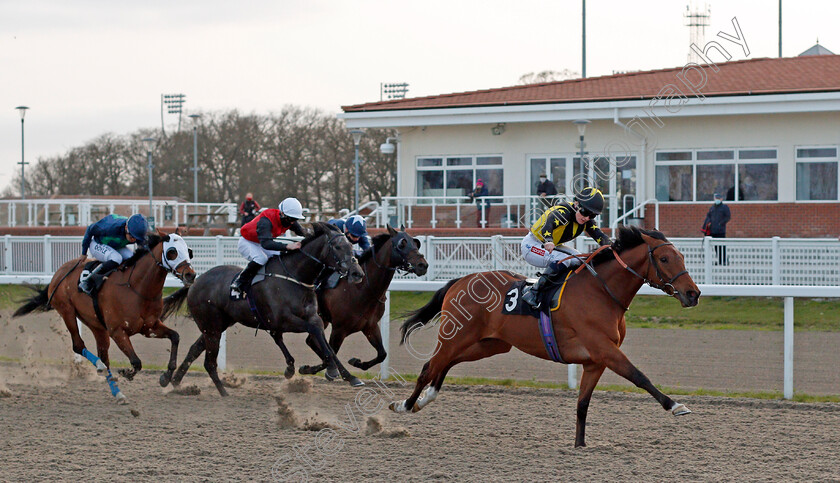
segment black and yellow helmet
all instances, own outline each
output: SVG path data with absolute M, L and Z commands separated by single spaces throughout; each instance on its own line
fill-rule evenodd
M 573 200 L 577 201 L 584 215 L 588 215 L 592 217 L 599 215 L 603 210 L 605 202 L 601 191 L 593 187 L 585 187 L 582 191 L 575 196 Z

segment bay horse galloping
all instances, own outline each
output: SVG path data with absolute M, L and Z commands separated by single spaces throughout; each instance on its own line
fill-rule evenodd
M 161 386 L 167 384 L 176 366 L 179 334 L 164 325 L 160 318 L 163 306 L 162 291 L 167 273 L 172 273 L 186 284 L 191 284 L 196 275 L 190 264 L 192 252 L 180 235 L 150 234 L 146 246 L 138 248 L 134 255 L 123 262 L 117 271 L 111 273 L 97 294 L 98 308 L 94 306 L 94 298 L 78 290 L 80 276 L 88 259 L 83 256 L 62 265 L 54 275 L 48 287 L 40 290 L 14 313 L 13 318 L 35 311 L 56 310 L 62 318 L 71 336 L 74 353 L 89 360 L 100 372 L 105 372 L 113 395 L 118 402 L 125 403 L 125 398 L 111 375 L 108 350 L 111 338 L 129 359 L 132 368 L 118 371 L 129 381 L 143 367 L 129 339 L 133 334 L 140 333 L 149 338 L 168 338 L 172 344 L 168 368 L 160 377 Z M 96 341 L 98 358 L 88 351 L 80 335 L 76 320 L 78 318 L 91 330 Z
M 362 332 L 378 354 L 374 359 L 364 362 L 357 358 L 349 359 L 349 364 L 365 371 L 383 361 L 387 355 L 382 339 L 379 324 L 385 310 L 385 295 L 396 271 L 401 270 L 421 276 L 425 274 L 428 268 L 428 263 L 419 251 L 420 243 L 403 230 L 398 231 L 388 225 L 388 233 L 378 235 L 372 239 L 372 247 L 360 256 L 359 261 L 365 273 L 365 283 L 353 284 L 343 278 L 333 289 L 318 290 L 318 311 L 326 326 L 332 324 L 329 343 L 335 353 L 338 352 L 345 338 L 357 332 Z M 327 367 L 325 363 L 315 366 L 301 366 L 300 374 L 315 374 Z M 332 380 L 338 376 L 336 368 L 330 366 L 327 377 Z M 310 335 L 306 341 L 311 348 L 315 342 Z
M 568 279 L 557 310 L 550 314 L 560 358 L 563 362 L 583 364 L 578 401 L 575 446 L 585 446 L 585 423 L 591 395 L 606 367 L 650 393 L 664 408 L 676 415 L 689 414 L 690 410 L 659 391 L 643 373 L 632 364 L 620 348 L 626 333 L 624 313 L 644 282 L 678 299 L 685 308 L 697 305 L 700 291 L 685 269 L 684 257 L 660 232 L 643 230 L 635 227 L 621 227 L 612 247 L 596 255 L 590 262 L 598 276 L 584 270 Z M 437 292 L 427 305 L 412 313 L 402 326 L 403 342 L 410 341 L 411 333 L 441 313 L 439 335 L 434 355 L 423 367 L 414 391 L 408 399 L 391 403 L 390 408 L 397 412 L 417 412 L 437 397 L 447 372 L 457 363 L 478 360 L 508 351 L 514 346 L 526 353 L 544 359 L 551 359 L 536 321 L 530 315 L 502 315 L 501 308 L 511 284 L 525 277 L 507 272 L 483 272 L 453 280 Z
M 202 334 L 191 347 L 171 381 L 174 385 L 178 385 L 195 359 L 206 350 L 204 366 L 221 395 L 228 396 L 217 373 L 217 359 L 221 334 L 237 322 L 252 328 L 266 330 L 283 352 L 288 362 L 292 358 L 281 339 L 284 332 L 308 332 L 316 342 L 313 350 L 328 364 L 335 361 L 342 378 L 355 386 L 364 384 L 346 370 L 337 360 L 324 335 L 324 323 L 318 315 L 314 286 L 321 277 L 333 270 L 357 283 L 361 282 L 364 274 L 353 254 L 351 245 L 343 234 L 333 225 L 317 221 L 312 226 L 314 232 L 302 240 L 300 248 L 270 259 L 265 267 L 266 277 L 264 281 L 252 285 L 248 297 L 252 297 L 260 318 L 253 313 L 247 299 L 231 300 L 230 283 L 242 268 L 229 265 L 215 267 L 201 275 L 192 286 L 180 289 L 164 300 L 164 318 L 173 313 L 186 301 L 191 315 Z M 289 379 L 294 373 L 293 367 L 285 373 Z

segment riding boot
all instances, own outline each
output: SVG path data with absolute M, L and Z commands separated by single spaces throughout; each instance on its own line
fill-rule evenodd
M 521 299 L 535 309 L 540 309 L 540 292 L 545 286 L 553 284 L 554 280 L 553 279 L 559 272 L 559 263 L 553 262 L 547 266 L 540 278 L 534 284 L 532 287 L 524 292 Z
M 232 292 L 236 292 L 244 295 L 250 287 L 251 282 L 262 266 L 262 265 L 254 261 L 250 261 L 246 268 L 235 278 L 231 284 L 230 288 Z
M 91 295 L 92 290 L 96 287 L 100 285 L 101 281 L 120 265 L 118 263 L 109 259 L 108 261 L 104 262 L 95 268 L 84 281 L 80 283 L 79 288 L 86 294 Z

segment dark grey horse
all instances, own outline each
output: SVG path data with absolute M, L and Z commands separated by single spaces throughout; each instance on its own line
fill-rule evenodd
M 364 385 L 359 379 L 351 375 L 336 358 L 324 335 L 324 323 L 317 313 L 317 304 L 314 286 L 321 276 L 335 270 L 355 283 L 363 281 L 364 273 L 353 255 L 352 248 L 344 235 L 334 226 L 319 222 L 313 224 L 313 233 L 301 241 L 301 249 L 270 259 L 266 266 L 267 279 L 253 286 L 250 292 L 263 319 L 262 323 L 252 314 L 247 300 L 230 300 L 230 282 L 241 269 L 236 266 L 217 266 L 198 277 L 193 285 L 181 289 L 164 299 L 164 318 L 178 309 L 186 299 L 192 317 L 202 333 L 190 349 L 185 359 L 172 378 L 172 384 L 178 385 L 191 364 L 203 351 L 207 351 L 204 366 L 222 396 L 227 395 L 217 374 L 217 359 L 222 331 L 238 322 L 249 327 L 268 330 L 288 361 L 292 357 L 282 342 L 282 332 L 308 333 L 315 343 L 313 348 L 322 360 L 330 364 L 335 363 L 342 378 L 354 386 Z M 293 367 L 286 370 L 286 378 L 291 377 L 295 371 Z

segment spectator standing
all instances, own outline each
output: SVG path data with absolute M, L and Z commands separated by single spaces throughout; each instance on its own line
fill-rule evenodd
M 489 217 L 489 201 L 485 199 L 490 194 L 482 179 L 478 179 L 475 188 L 469 196 L 471 201 L 475 200 L 477 207 L 476 221 L 478 227 L 482 227 L 481 223 L 482 217 L 482 206 L 484 207 L 485 217 Z
M 541 173 L 539 177 L 539 181 L 537 184 L 537 194 L 541 199 L 542 204 L 544 208 L 548 208 L 552 206 L 554 202 L 554 198 L 557 194 L 556 188 L 552 181 L 548 179 L 546 173 Z
M 714 193 L 714 203 L 709 209 L 703 224 L 703 232 L 714 238 L 725 238 L 726 234 L 726 224 L 730 221 L 731 217 L 730 208 L 723 203 L 723 196 L 719 193 Z M 715 245 L 716 257 L 715 264 L 720 265 L 724 265 L 728 264 L 726 257 L 726 249 L 725 245 Z
M 246 194 L 246 198 L 240 206 L 239 211 L 242 220 L 240 225 L 243 226 L 254 219 L 261 208 L 259 204 L 253 199 L 253 194 L 249 192 Z

